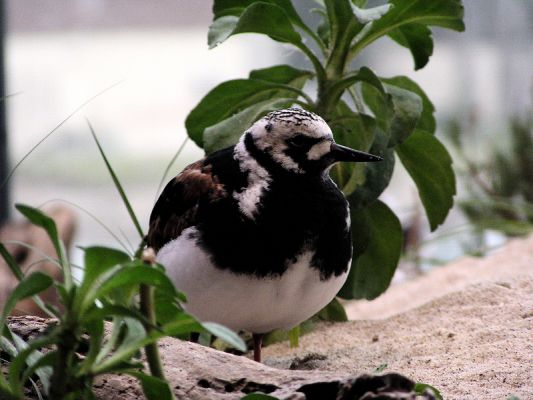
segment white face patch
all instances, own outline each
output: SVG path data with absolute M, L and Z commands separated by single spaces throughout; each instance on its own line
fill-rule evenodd
M 311 147 L 307 154 L 307 158 L 310 160 L 317 160 L 321 159 L 324 155 L 330 152 L 332 142 L 328 141 L 324 141 L 320 142 Z
M 244 134 L 239 142 L 235 147 L 234 157 L 239 163 L 241 171 L 247 173 L 248 177 L 248 185 L 240 192 L 234 192 L 233 197 L 238 203 L 240 211 L 249 218 L 253 220 L 257 211 L 257 206 L 260 201 L 263 194 L 267 190 L 271 180 L 270 176 L 265 168 L 261 167 L 258 163 L 249 153 L 246 149 L 244 142 Z

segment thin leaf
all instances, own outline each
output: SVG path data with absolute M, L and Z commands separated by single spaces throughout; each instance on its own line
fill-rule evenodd
M 300 325 L 298 325 L 288 331 L 289 343 L 291 348 L 295 348 L 299 347 L 300 329 Z
M 64 119 L 50 131 L 33 146 L 16 164 L 12 169 L 4 180 L 0 185 L 0 189 L 3 189 L 5 185 L 11 178 L 20 165 L 22 164 L 31 153 L 55 132 L 62 126 L 73 116 L 82 109 L 88 104 L 101 95 L 115 87 L 123 81 L 119 81 L 104 89 L 91 97 L 76 108 Z
M 39 272 L 34 272 L 23 279 L 20 282 L 11 293 L 4 306 L 0 319 L 0 330 L 4 325 L 7 317 L 15 306 L 17 302 L 23 299 L 37 294 L 49 288 L 53 284 L 53 280 L 50 276 L 38 271 Z
M 233 347 L 238 350 L 245 352 L 246 350 L 246 345 L 242 339 L 234 332 L 228 328 L 216 323 L 212 322 L 202 322 L 201 325 L 209 332 L 216 336 L 220 339 Z
M 136 229 L 142 240 L 145 236 L 138 220 L 118 178 L 108 160 L 89 120 L 86 121 L 100 153 L 105 163 L 109 173 L 111 176 L 115 186 L 119 193 L 121 198 Z
M 29 206 L 21 204 L 16 204 L 15 207 L 20 212 L 32 223 L 43 228 L 47 233 L 53 244 L 61 265 L 65 274 L 65 283 L 70 287 L 72 283 L 70 270 L 63 243 L 60 239 L 56 225 L 53 219 L 43 213 L 39 210 Z
M 190 138 L 186 137 L 180 146 L 167 165 L 159 183 L 156 191 L 156 195 L 154 200 L 154 204 L 156 202 L 166 180 L 170 169 L 177 159 L 181 154 L 185 147 L 185 146 Z

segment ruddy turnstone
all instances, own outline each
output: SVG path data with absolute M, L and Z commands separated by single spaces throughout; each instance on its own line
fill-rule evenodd
M 185 308 L 200 320 L 217 322 L 235 330 L 244 330 L 254 333 L 254 359 L 260 362 L 262 334 L 278 328 L 288 329 L 311 317 L 333 299 L 347 278 L 352 256 L 350 217 L 347 200 L 328 175 L 329 168 L 338 161 L 363 162 L 379 161 L 379 157 L 336 144 L 330 128 L 324 120 L 315 114 L 296 107 L 272 112 L 256 122 L 243 134 L 237 144 L 213 153 L 187 167 L 167 184 L 152 211 L 147 243 L 157 251 L 157 257 L 178 289 L 186 293 L 188 300 Z

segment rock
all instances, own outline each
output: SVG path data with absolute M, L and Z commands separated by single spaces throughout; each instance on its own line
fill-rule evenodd
M 228 354 L 193 343 L 165 337 L 160 343 L 160 349 L 163 356 L 165 373 L 170 382 L 177 399 L 213 400 L 222 399 L 239 399 L 248 393 L 261 392 L 284 399 L 305 400 L 404 399 L 435 399 L 430 392 L 418 397 L 413 393 L 415 382 L 398 374 L 372 375 L 366 374 L 356 377 L 347 373 L 294 370 L 281 370 L 257 363 L 245 357 Z M 94 384 L 94 390 L 98 400 L 119 400 L 144 399 L 143 395 L 136 380 L 128 376 L 105 375 L 97 378 Z M 31 316 L 9 317 L 9 325 L 12 330 L 26 339 L 32 339 L 47 328 L 48 324 L 57 322 Z

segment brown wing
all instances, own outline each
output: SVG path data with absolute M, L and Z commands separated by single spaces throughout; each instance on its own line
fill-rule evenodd
M 205 164 L 205 160 L 201 160 L 188 166 L 177 176 L 167 184 L 151 212 L 149 230 L 146 243 L 157 251 L 167 243 L 180 235 L 183 230 L 197 223 L 197 211 L 201 201 L 208 201 L 225 195 L 224 187 L 211 172 L 211 165 Z

